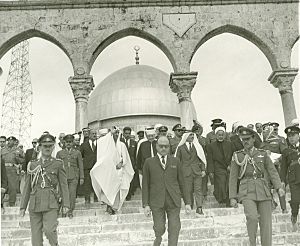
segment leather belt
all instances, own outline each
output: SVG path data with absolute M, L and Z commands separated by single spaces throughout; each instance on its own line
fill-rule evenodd
M 9 163 L 5 163 L 5 167 L 12 167 L 16 165 L 17 164 Z
M 252 174 L 248 174 L 244 176 L 244 178 L 251 179 L 265 178 L 264 177 L 264 175 L 262 174 L 254 173 Z

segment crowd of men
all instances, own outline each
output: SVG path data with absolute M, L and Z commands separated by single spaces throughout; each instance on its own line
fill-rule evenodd
M 212 130 L 204 138 L 202 125 L 195 121 L 191 130 L 177 124 L 172 128 L 173 134 L 171 135 L 167 126 L 158 124 L 153 127 L 149 126 L 135 134 L 130 127 L 118 128 L 94 130 L 85 127 L 80 134 L 59 134 L 58 141 L 48 132 L 44 132 L 39 139 L 33 139 L 31 148 L 24 152 L 15 137 L 0 137 L 1 157 L 1 204 L 3 208 L 3 195 L 7 192 L 9 199 L 9 206 L 15 206 L 17 192 L 23 193 L 19 213 L 23 216 L 29 202 L 29 208 L 33 245 L 42 245 L 42 231 L 44 231 L 51 245 L 57 245 L 56 223 L 57 219 L 57 210 L 61 209 L 62 215 L 72 218 L 77 196 L 84 196 L 86 207 L 90 208 L 92 193 L 94 203 L 99 200 L 107 205 L 107 212 L 112 215 L 120 209 L 125 199 L 129 201 L 138 188 L 142 188 L 142 203 L 147 217 L 152 213 L 156 238 L 153 245 L 160 245 L 165 230 L 166 214 L 168 218 L 169 245 L 177 245 L 180 228 L 180 215 L 181 198 L 183 198 L 188 214 L 193 208 L 198 217 L 206 213 L 203 207 L 207 196 L 208 182 L 214 185 L 213 194 L 221 207 L 237 207 L 237 203 L 242 203 L 246 217 L 250 245 L 256 245 L 257 226 L 259 222 L 262 245 L 272 245 L 272 210 L 277 206 L 273 194 L 278 193 L 282 213 L 288 213 L 285 196 L 285 187 L 289 185 L 291 196 L 291 220 L 294 232 L 298 230 L 297 222 L 300 200 L 300 169 L 299 122 L 294 121 L 285 130 L 286 138 L 278 135 L 279 124 L 274 122 L 250 124 L 244 127 L 238 122 L 234 123 L 231 132 L 226 131 L 226 123 L 221 119 L 213 119 L 211 126 Z M 40 223 L 46 219 L 47 223 Z

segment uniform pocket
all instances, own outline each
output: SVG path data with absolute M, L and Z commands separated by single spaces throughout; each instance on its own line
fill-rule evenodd
M 49 208 L 58 208 L 58 203 L 56 197 L 56 195 L 55 195 L 53 190 L 52 189 L 49 193 Z
M 35 207 L 35 194 L 30 194 L 29 203 L 29 209 L 28 207 L 29 211 L 34 211 Z
M 248 192 L 248 183 L 245 181 L 241 181 L 239 188 L 238 198 L 240 199 L 246 196 Z

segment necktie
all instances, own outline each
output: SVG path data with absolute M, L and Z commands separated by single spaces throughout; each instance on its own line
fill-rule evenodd
M 93 140 L 92 142 L 92 147 L 94 152 L 96 148 L 96 146 L 94 142 Z
M 152 142 L 150 142 L 151 153 L 151 157 L 154 157 L 153 146 L 152 147 Z
M 192 148 L 192 143 L 189 143 L 189 149 L 191 152 Z
M 161 158 L 163 168 L 165 169 L 165 165 L 166 165 L 165 161 L 165 157 L 163 155 Z

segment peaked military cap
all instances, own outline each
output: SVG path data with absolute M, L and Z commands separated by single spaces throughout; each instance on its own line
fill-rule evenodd
M 92 130 L 88 127 L 86 127 L 81 130 L 83 131 L 88 131 Z
M 7 141 L 11 140 L 16 141 L 17 140 L 16 137 L 12 136 L 11 136 L 7 138 Z
M 265 123 L 262 125 L 263 130 L 265 127 L 266 129 L 266 127 L 271 125 L 271 123 L 269 122 Z
M 213 119 L 212 122 L 211 126 L 216 125 L 218 125 L 222 123 L 224 121 L 221 119 Z
M 270 123 L 270 125 L 274 127 L 279 127 L 279 123 L 275 122 Z
M 168 130 L 169 129 L 165 126 L 160 126 L 158 129 L 159 132 L 167 132 Z
M 239 136 L 244 137 L 248 137 L 253 136 L 255 135 L 255 131 L 249 128 L 245 127 L 241 127 L 239 130 Z
M 68 134 L 63 138 L 65 141 L 74 141 L 74 135 Z
M 181 124 L 177 124 L 173 126 L 172 131 L 181 130 L 182 130 L 182 125 Z
M 39 139 L 39 141 L 40 145 L 42 143 L 50 143 L 54 144 L 55 142 L 55 137 L 50 134 L 46 134 L 42 135 Z
M 296 126 L 290 126 L 286 128 L 285 131 L 285 132 L 287 135 L 297 133 L 295 134 L 299 134 L 300 132 L 300 128 Z

